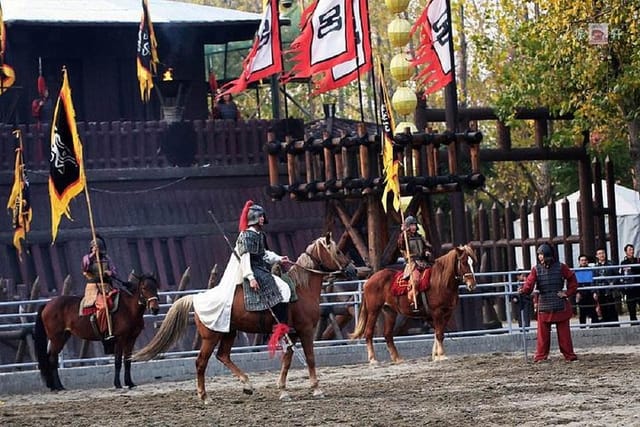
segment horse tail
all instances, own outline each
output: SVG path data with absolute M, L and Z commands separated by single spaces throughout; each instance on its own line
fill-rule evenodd
M 357 324 L 354 330 L 350 335 L 350 339 L 357 339 L 362 337 L 364 333 L 368 315 L 368 310 L 366 304 L 366 300 L 367 299 L 363 298 L 361 304 Z
M 43 379 L 47 380 L 49 378 L 51 371 L 51 365 L 49 361 L 48 353 L 47 349 L 48 339 L 42 318 L 42 312 L 44 309 L 45 305 L 42 305 L 37 312 L 33 335 L 35 352 L 36 352 L 38 364 L 38 368 Z
M 149 343 L 132 356 L 132 360 L 137 361 L 148 361 L 160 354 L 166 352 L 182 335 L 188 326 L 189 314 L 193 306 L 193 295 L 189 295 L 181 298 L 173 303 L 168 312 L 158 331 Z

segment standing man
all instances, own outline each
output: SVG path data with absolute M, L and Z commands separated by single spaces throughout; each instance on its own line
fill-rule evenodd
M 580 254 L 578 261 L 578 268 L 575 272 L 578 283 L 578 291 L 576 295 L 576 300 L 579 311 L 579 320 L 582 328 L 587 322 L 587 318 L 589 318 L 591 324 L 598 323 L 598 316 L 596 312 L 596 302 L 594 298 L 595 291 L 591 289 L 581 289 L 585 287 L 591 287 L 593 284 L 593 271 L 589 270 L 588 257 L 584 254 Z
M 618 322 L 619 318 L 616 306 L 617 302 L 617 290 L 608 287 L 615 284 L 613 279 L 605 280 L 606 277 L 616 275 L 617 271 L 613 268 L 613 264 L 607 259 L 607 254 L 605 248 L 599 248 L 596 252 L 596 260 L 594 272 L 594 278 L 600 279 L 595 283 L 604 288 L 596 293 L 596 308 L 599 312 L 602 322 Z
M 559 348 L 566 361 L 577 361 L 577 356 L 574 352 L 570 328 L 570 320 L 573 314 L 571 305 L 568 298 L 576 294 L 578 287 L 575 275 L 568 266 L 555 260 L 551 246 L 545 243 L 540 246 L 537 251 L 538 264 L 532 268 L 523 285 L 518 289 L 519 293 L 527 295 L 531 294 L 536 286 L 539 293 L 537 321 L 537 341 L 536 352 L 534 356 L 534 362 L 547 360 L 550 349 L 550 333 L 552 324 L 556 324 Z M 567 284 L 566 289 L 564 285 L 565 279 Z
M 626 303 L 631 321 L 637 321 L 637 306 L 640 301 L 640 287 L 629 287 L 624 289 L 626 296 Z M 624 279 L 624 283 L 632 285 L 640 283 L 640 267 L 623 267 L 619 270 L 621 275 L 630 276 L 636 276 Z M 620 265 L 639 264 L 640 260 L 634 256 L 634 246 L 631 244 L 627 244 L 624 248 L 625 256 Z

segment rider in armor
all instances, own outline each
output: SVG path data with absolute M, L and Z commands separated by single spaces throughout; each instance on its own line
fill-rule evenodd
M 268 249 L 265 235 L 262 230 L 264 225 L 268 223 L 265 211 L 261 206 L 249 201 L 245 204 L 240 220 L 240 232 L 236 244 L 237 251 L 240 258 L 240 267 L 242 271 L 245 307 L 247 311 L 260 311 L 272 308 L 275 316 L 279 322 L 286 325 L 288 321 L 288 303 L 291 296 L 291 291 L 287 283 L 279 277 L 271 274 L 271 265 L 278 263 L 292 263 L 287 256 L 282 256 Z M 294 332 L 289 329 L 289 334 Z
M 105 313 L 101 317 L 105 318 L 109 315 L 106 302 L 103 298 L 97 298 L 102 294 L 103 290 L 108 294 L 111 290 L 111 279 L 116 276 L 116 267 L 107 253 L 107 248 L 104 239 L 100 236 L 96 234 L 96 238 L 90 242 L 89 249 L 89 253 L 84 256 L 82 260 L 82 268 L 83 274 L 87 280 L 83 302 L 83 308 L 88 308 L 95 305 L 98 311 L 102 311 Z M 113 338 L 110 329 L 105 340 L 109 340 Z
M 578 360 L 573 348 L 570 327 L 570 322 L 573 312 L 569 298 L 577 293 L 578 285 L 574 272 L 566 264 L 558 262 L 554 259 L 553 250 L 549 244 L 543 243 L 537 250 L 538 264 L 532 268 L 523 285 L 518 289 L 518 293 L 528 295 L 532 293 L 535 287 L 539 291 L 537 322 L 537 342 L 534 363 L 548 359 L 550 348 L 550 333 L 552 324 L 556 324 L 559 348 L 566 361 Z
M 417 219 L 413 216 L 408 216 L 405 220 L 397 244 L 406 262 L 403 279 L 409 281 L 409 300 L 414 301 L 415 291 L 422 272 L 432 265 L 431 245 L 425 239 L 418 231 L 418 224 Z

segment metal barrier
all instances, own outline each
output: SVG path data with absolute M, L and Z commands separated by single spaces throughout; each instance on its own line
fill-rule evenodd
M 457 337 L 492 334 L 511 334 L 525 332 L 536 329 L 532 327 L 518 326 L 512 307 L 512 298 L 518 295 L 517 288 L 523 284 L 516 278 L 529 272 L 517 271 L 508 271 L 504 272 L 476 273 L 478 283 L 475 293 L 460 293 L 460 299 L 494 297 L 501 298 L 504 305 L 505 317 L 502 328 L 456 331 L 446 332 L 446 337 Z M 0 302 L 0 308 L 16 307 L 16 313 L 0 313 L 0 319 L 18 319 L 13 323 L 0 323 L 0 331 L 18 331 L 33 327 L 37 312 L 24 312 L 26 307 L 35 307 L 50 300 L 46 299 Z M 356 324 L 365 280 L 333 282 L 343 287 L 350 287 L 354 290 L 335 292 L 322 293 L 321 307 L 354 307 Z M 619 290 L 630 288 L 640 288 L 640 275 L 615 275 L 593 278 L 594 285 L 578 287 L 581 290 L 601 291 L 606 289 Z M 176 296 L 181 296 L 203 292 L 203 289 L 196 290 L 159 292 L 160 299 L 168 302 L 160 304 L 161 311 L 158 315 L 145 314 L 143 318 L 152 320 L 157 325 L 166 315 L 166 311 L 172 304 Z M 112 363 L 113 356 L 108 356 L 89 358 L 64 358 L 64 350 L 60 355 L 59 366 L 63 368 L 72 365 L 99 365 Z M 14 370 L 37 369 L 37 362 L 0 364 L 0 372 Z M 267 350 L 265 345 L 234 346 L 231 353 L 241 353 Z M 164 358 L 196 357 L 198 350 L 191 351 L 177 351 L 165 353 Z M 313 344 L 317 347 L 345 344 L 353 341 L 344 339 L 318 340 Z M 433 339 L 433 334 L 414 334 L 416 335 L 394 337 L 395 341 L 408 341 L 418 339 Z M 597 326 L 606 326 L 638 324 L 638 321 L 620 321 L 616 322 L 600 322 Z M 607 266 L 606 270 L 619 270 L 621 266 Z M 580 328 L 588 325 L 572 323 L 572 328 Z M 384 337 L 375 337 L 374 342 L 382 342 Z M 466 286 L 460 285 L 460 291 L 464 290 Z M 613 282 L 618 284 L 601 284 L 600 283 Z M 640 267 L 639 263 L 630 267 Z M 596 271 L 595 267 L 587 270 Z

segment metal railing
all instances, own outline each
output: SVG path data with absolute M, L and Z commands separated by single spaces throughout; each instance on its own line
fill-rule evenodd
M 492 334 L 509 334 L 526 332 L 535 329 L 531 326 L 518 326 L 512 303 L 513 297 L 518 296 L 517 289 L 523 283 L 517 278 L 529 272 L 517 271 L 508 271 L 504 272 L 476 273 L 478 284 L 475 292 L 466 294 L 464 285 L 460 286 L 460 299 L 479 298 L 486 299 L 494 296 L 504 307 L 505 318 L 500 328 L 451 331 L 446 333 L 446 337 L 457 337 Z M 0 321 L 16 319 L 9 323 L 0 323 L 0 331 L 22 331 L 33 328 L 37 311 L 26 312 L 27 307 L 36 307 L 51 300 L 47 298 L 33 300 L 0 302 L 0 309 L 15 307 L 15 313 L 0 313 Z M 322 293 L 321 308 L 353 307 L 357 324 L 365 279 L 352 281 L 333 282 L 332 285 L 351 290 Z M 630 288 L 640 288 L 640 275 L 627 275 L 613 274 L 605 277 L 593 277 L 593 284 L 589 286 L 580 286 L 579 289 L 596 291 L 611 290 L 618 291 Z M 160 300 L 168 301 L 160 305 L 160 313 L 156 315 L 144 314 L 145 320 L 150 320 L 157 326 L 164 318 L 168 309 L 176 297 L 203 292 L 202 288 L 197 290 L 159 292 Z M 86 358 L 70 357 L 64 350 L 60 354 L 59 366 L 96 365 L 111 363 L 113 356 L 107 356 Z M 38 368 L 36 362 L 0 364 L 0 372 Z M 265 345 L 237 345 L 232 349 L 232 353 L 241 353 L 267 350 Z M 163 354 L 165 358 L 196 357 L 198 350 L 174 351 Z M 313 344 L 317 347 L 351 343 L 348 339 L 335 339 L 331 340 L 318 340 Z M 395 341 L 407 341 L 419 339 L 433 339 L 433 333 L 394 337 Z M 597 326 L 614 326 L 638 324 L 638 321 L 620 321 L 616 322 L 600 322 Z M 620 266 L 603 267 L 613 273 L 619 272 Z M 572 323 L 572 328 L 584 327 L 584 324 Z M 375 337 L 374 342 L 382 342 L 384 337 Z M 640 267 L 639 263 L 630 267 Z M 589 268 L 593 271 L 603 269 Z M 536 322 L 532 315 L 531 321 Z

